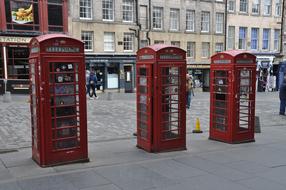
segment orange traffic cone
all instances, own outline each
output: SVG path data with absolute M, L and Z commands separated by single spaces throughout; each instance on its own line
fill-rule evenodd
M 198 117 L 196 120 L 196 126 L 194 130 L 191 132 L 196 133 L 203 133 L 203 131 L 201 131 L 200 126 L 200 121 Z

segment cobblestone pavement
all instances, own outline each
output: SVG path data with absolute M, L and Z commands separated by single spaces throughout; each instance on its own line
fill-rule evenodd
M 135 94 L 117 93 L 113 93 L 112 100 L 107 100 L 107 93 L 101 93 L 98 100 L 87 100 L 88 110 L 88 134 L 90 142 L 99 141 L 105 141 L 124 138 L 132 138 L 136 128 L 136 113 Z M 9 149 L 16 149 L 31 146 L 30 117 L 29 102 L 27 104 L 28 96 L 21 95 L 12 95 L 12 103 L 3 103 L 3 97 L 0 97 L 0 152 Z M 269 92 L 267 93 L 257 93 L 256 106 L 256 114 L 260 119 L 261 127 L 263 133 L 263 127 L 280 126 L 286 125 L 286 117 L 278 115 L 279 105 L 278 92 Z M 209 125 L 209 93 L 205 92 L 196 92 L 194 97 L 192 99 L 191 109 L 187 111 L 187 132 L 190 132 L 195 126 L 196 118 L 200 118 L 201 127 L 203 131 L 207 132 Z

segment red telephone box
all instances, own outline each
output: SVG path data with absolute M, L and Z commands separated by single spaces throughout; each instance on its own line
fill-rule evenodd
M 231 143 L 238 143 L 254 141 L 255 108 L 255 99 L 256 67 L 256 57 L 249 53 L 242 51 L 232 50 L 219 53 L 211 57 L 210 90 L 210 139 Z
M 30 55 L 29 59 L 30 77 L 30 100 L 32 132 L 32 157 L 39 165 L 43 167 L 73 162 L 88 161 L 87 144 L 87 128 L 85 82 L 85 70 L 84 47 L 83 42 L 61 34 L 49 34 L 33 38 L 30 42 Z
M 149 152 L 155 152 L 186 149 L 186 67 L 186 62 L 185 51 L 179 48 L 173 46 L 159 45 L 154 45 L 140 49 L 137 53 L 136 73 L 137 77 L 136 83 L 137 91 L 136 98 L 137 96 L 137 147 L 141 148 Z

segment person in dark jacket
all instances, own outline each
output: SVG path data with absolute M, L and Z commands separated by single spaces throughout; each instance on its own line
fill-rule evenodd
M 285 115 L 286 99 L 286 74 L 285 72 L 283 82 L 281 84 L 279 89 L 280 89 L 279 93 L 280 103 L 280 110 L 279 114 L 281 115 Z
M 93 94 L 97 100 L 98 98 L 96 94 L 96 93 L 97 77 L 95 71 L 92 69 L 90 72 L 89 79 L 89 83 L 91 91 L 92 92 L 89 92 L 90 99 L 93 99 Z

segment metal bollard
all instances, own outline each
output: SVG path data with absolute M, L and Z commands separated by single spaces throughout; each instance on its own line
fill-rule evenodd
M 8 91 L 7 90 L 3 96 L 3 101 L 4 103 L 8 103 L 11 102 L 11 93 Z
M 112 93 L 111 92 L 107 92 L 107 100 L 112 100 Z

